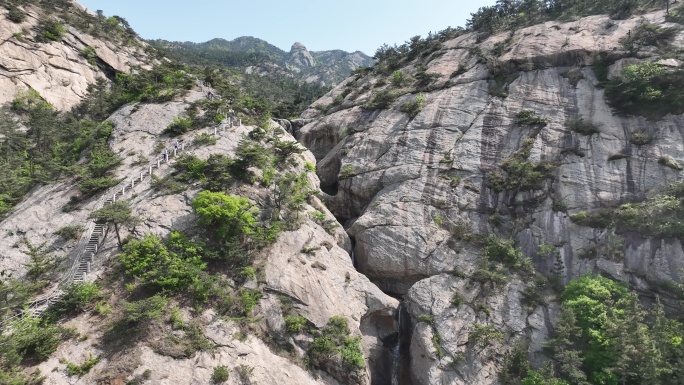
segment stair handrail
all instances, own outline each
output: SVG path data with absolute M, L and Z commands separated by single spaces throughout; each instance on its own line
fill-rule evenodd
M 12 320 L 21 317 L 28 312 L 29 313 L 37 308 L 45 302 L 53 300 L 58 301 L 63 294 L 61 287 L 72 283 L 79 267 L 87 245 L 96 226 L 96 222 L 91 220 L 87 230 L 83 232 L 78 242 L 69 254 L 72 255 L 76 254 L 69 272 L 65 275 L 50 292 L 42 295 L 30 302 L 20 311 L 15 315 L 1 322 L 0 326 L 3 326 Z M 116 194 L 130 184 L 131 179 L 124 177 L 120 183 L 110 188 L 98 198 L 95 204 L 95 210 L 103 207 L 108 198 L 117 196 Z M 219 128 L 223 127 L 223 130 L 233 127 L 233 123 L 230 116 L 225 118 L 222 122 L 214 126 L 206 128 L 211 133 L 218 135 Z M 162 165 L 163 156 L 151 161 L 143 170 L 142 174 L 149 170 Z M 180 152 L 187 152 L 189 148 L 195 147 L 191 142 L 187 146 L 183 145 Z M 141 173 L 137 172 L 133 174 L 133 180 L 137 179 Z M 167 159 L 164 163 L 168 164 L 171 157 L 167 151 Z M 237 126 L 241 126 L 241 119 L 237 119 Z M 101 243 L 104 239 L 104 233 L 100 241 Z M 146 180 L 151 180 L 151 176 Z

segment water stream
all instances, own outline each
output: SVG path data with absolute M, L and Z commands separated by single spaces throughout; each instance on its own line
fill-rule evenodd
M 401 301 L 397 311 L 398 335 L 395 344 L 392 348 L 392 353 L 393 357 L 391 377 L 391 385 L 413 385 L 410 376 L 410 345 L 412 328 L 409 314 L 404 307 Z

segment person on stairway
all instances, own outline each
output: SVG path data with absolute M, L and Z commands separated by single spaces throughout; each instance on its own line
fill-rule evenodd
M 162 153 L 164 161 L 164 162 L 168 162 L 168 153 L 166 148 L 164 148 Z

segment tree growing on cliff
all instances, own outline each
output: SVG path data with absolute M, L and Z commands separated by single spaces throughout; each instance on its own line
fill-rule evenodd
M 192 202 L 192 206 L 195 211 L 200 217 L 200 222 L 207 227 L 215 230 L 217 240 L 224 241 L 249 235 L 253 233 L 256 227 L 256 220 L 254 216 L 256 208 L 250 204 L 246 198 L 234 196 L 229 196 L 220 192 L 202 191 L 198 195 Z
M 89 214 L 89 218 L 94 220 L 95 222 L 114 226 L 115 232 L 117 237 L 118 245 L 121 249 L 122 245 L 122 241 L 120 235 L 120 227 L 131 227 L 141 222 L 140 218 L 132 214 L 131 208 L 128 202 L 124 201 L 119 201 L 108 205 Z

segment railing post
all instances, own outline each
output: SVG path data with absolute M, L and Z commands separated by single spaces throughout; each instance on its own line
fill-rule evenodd
M 126 185 L 122 186 L 122 191 L 121 189 L 122 197 L 125 193 L 125 186 Z
M 89 273 L 91 270 L 91 262 L 87 262 L 87 272 Z
M 174 159 L 176 157 L 177 153 L 177 149 L 174 147 L 173 153 Z
M 99 252 L 98 251 L 98 243 L 96 243 L 95 246 L 95 253 Z
M 184 150 L 185 143 L 183 143 L 185 142 L 181 143 L 181 151 L 185 151 Z
M 238 119 L 238 126 L 241 126 L 241 119 Z
M 215 125 L 214 130 L 214 136 L 218 135 L 217 134 L 217 128 Z
M 141 171 L 140 176 L 140 180 L 142 183 L 143 179 L 143 174 Z
M 231 117 L 228 117 L 227 127 L 231 127 Z
M 158 158 L 157 163 L 157 168 L 160 168 L 160 162 L 161 162 Z
M 116 199 L 116 194 L 114 194 L 112 199 L 112 203 L 115 203 Z
M 135 178 L 131 179 L 131 188 L 132 190 L 135 186 Z

